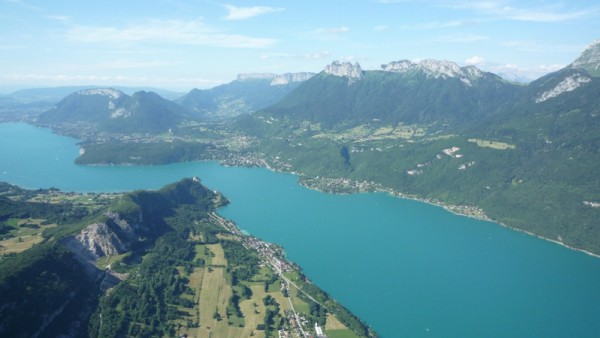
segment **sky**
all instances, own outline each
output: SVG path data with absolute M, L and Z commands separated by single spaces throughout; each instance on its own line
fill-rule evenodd
M 514 79 L 533 79 L 564 67 L 577 58 L 584 48 L 600 37 L 600 1 L 524 1 L 497 0 L 481 1 L 377 0 L 289 1 L 253 0 L 249 1 L 221 0 L 130 0 L 124 1 L 0 0 L 0 93 L 22 88 L 85 85 L 154 87 L 186 92 L 193 88 L 203 89 L 230 82 L 240 73 L 256 73 L 319 72 L 334 60 L 358 62 L 364 70 L 380 69 L 382 64 L 405 59 L 416 61 L 426 59 L 449 60 L 462 66 L 471 65 Z

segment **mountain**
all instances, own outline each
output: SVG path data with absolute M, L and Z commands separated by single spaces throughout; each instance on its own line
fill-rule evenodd
M 511 84 L 493 74 L 445 61 L 426 60 L 416 63 L 404 60 L 383 65 L 381 71 L 363 71 L 358 64 L 334 62 L 277 103 L 251 116 L 236 120 L 237 129 L 261 141 L 252 151 L 265 154 L 270 166 L 301 173 L 314 179 L 303 181 L 320 190 L 347 191 L 342 182 L 366 182 L 366 186 L 387 188 L 403 194 L 446 205 L 453 210 L 476 216 L 486 215 L 492 220 L 577 248 L 600 254 L 600 179 L 597 174 L 600 167 L 600 79 L 596 74 L 600 44 L 591 45 L 569 66 L 524 85 Z
M 99 89 L 104 87 L 93 85 L 89 85 L 87 86 L 71 86 L 51 87 L 33 88 L 21 89 L 7 95 L 8 96 L 23 102 L 37 101 L 44 100 L 54 102 L 56 103 L 73 92 L 89 89 Z M 182 95 L 179 93 L 158 88 L 144 87 L 134 87 L 116 86 L 111 88 L 113 88 L 121 91 L 129 95 L 139 91 L 152 91 L 167 99 L 174 99 Z
M 590 75 L 595 76 L 600 76 L 600 38 L 588 46 L 576 60 L 569 65 L 570 68 L 577 69 L 584 69 L 589 72 Z
M 240 74 L 235 81 L 206 90 L 193 89 L 189 93 L 175 101 L 184 107 L 193 112 L 193 117 L 220 119 L 253 112 L 273 104 L 289 93 L 301 83 L 314 75 L 313 73 L 288 73 L 279 75 L 270 73 L 256 73 L 252 74 Z
M 51 109 L 65 97 L 74 92 L 91 89 L 98 89 L 103 88 L 98 86 L 65 86 L 61 87 L 35 88 L 22 89 L 6 95 L 0 95 L 0 121 L 26 121 L 31 122 L 42 113 Z M 142 90 L 155 92 L 168 99 L 173 99 L 181 96 L 181 93 L 172 92 L 167 90 L 152 88 L 118 87 L 113 87 L 129 95 Z
M 136 191 L 107 200 L 97 196 L 93 199 L 97 202 L 104 200 L 95 214 L 87 214 L 84 207 L 73 206 L 68 203 L 47 203 L 27 202 L 27 196 L 34 195 L 44 199 L 57 198 L 64 201 L 65 194 L 55 191 L 27 191 L 0 183 L 0 218 L 2 226 L 9 219 L 12 223 L 35 222 L 27 217 L 46 219 L 30 231 L 38 231 L 30 237 L 39 237 L 41 242 L 22 252 L 5 256 L 3 250 L 0 257 L 0 335 L 8 337 L 51 336 L 87 336 L 95 334 L 88 331 L 88 323 L 100 300 L 106 290 L 113 287 L 127 277 L 125 266 L 136 266 L 144 255 L 158 245 L 159 237 L 163 241 L 179 229 L 167 217 L 174 219 L 175 209 L 193 205 L 193 211 L 186 213 L 195 217 L 203 217 L 217 206 L 214 193 L 200 184 L 198 180 L 185 179 L 156 191 Z M 8 225 L 8 236 L 21 236 L 19 231 Z M 101 259 L 114 264 L 100 268 Z M 176 253 L 171 252 L 165 259 L 175 259 Z M 166 277 L 157 273 L 151 277 L 160 279 Z M 105 323 L 113 320 L 113 316 L 106 316 Z M 171 274 L 175 267 L 171 265 L 167 271 Z M 182 244 L 193 245 L 181 239 Z
M 118 90 L 110 88 L 95 88 L 78 91 L 66 97 L 58 103 L 56 107 L 41 114 L 38 119 L 38 123 L 45 125 L 82 123 L 94 125 L 98 131 L 122 132 L 126 133 L 139 132 L 145 132 L 160 133 L 177 126 L 187 112 L 182 107 L 151 92 L 139 91 L 130 96 Z
M 351 337 L 377 337 L 367 325 L 307 279 L 298 268 L 286 260 L 281 249 L 257 238 L 244 235 L 230 222 L 216 215 L 215 210 L 228 202 L 223 196 L 203 186 L 198 178 L 187 178 L 156 191 L 137 191 L 121 194 L 85 194 L 63 193 L 55 189 L 28 191 L 0 182 L 0 337 L 157 337 L 172 336 L 221 337 L 224 331 L 235 337 L 290 335 L 291 330 L 312 332 L 316 322 L 323 327 L 331 320 L 335 323 L 335 334 Z M 307 319 L 298 330 L 298 324 L 287 325 L 294 316 Z M 294 303 L 295 313 L 291 314 L 283 304 Z
M 276 117 L 283 117 L 296 121 L 305 120 L 321 124 L 328 128 L 338 125 L 359 124 L 374 121 L 416 123 L 459 124 L 465 121 L 495 114 L 503 103 L 513 100 L 519 93 L 520 87 L 509 83 L 491 73 L 484 72 L 474 67 L 460 67 L 453 63 L 445 61 L 426 60 L 416 63 L 404 60 L 383 65 L 380 71 L 363 71 L 358 64 L 343 63 L 335 62 L 325 68 L 322 72 L 303 83 L 294 91 L 277 103 L 264 109 L 266 113 Z

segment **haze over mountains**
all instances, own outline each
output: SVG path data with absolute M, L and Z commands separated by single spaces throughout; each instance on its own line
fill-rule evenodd
M 237 79 L 227 84 L 221 85 L 207 90 L 193 89 L 185 95 L 176 100 L 177 103 L 190 110 L 195 117 L 200 118 L 223 119 L 258 110 L 275 103 L 292 91 L 302 82 L 307 80 L 316 74 L 303 72 L 305 73 L 290 73 L 282 74 L 262 73 L 242 74 L 238 75 Z

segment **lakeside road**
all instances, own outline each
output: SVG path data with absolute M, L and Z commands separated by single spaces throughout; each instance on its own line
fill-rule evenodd
M 291 300 L 291 296 L 290 298 L 288 294 L 288 296 L 287 298 L 291 309 L 293 313 L 297 324 L 304 338 L 308 337 L 302 326 L 302 324 L 298 315 L 295 309 Z M 287 284 L 288 291 L 289 289 L 289 280 L 285 279 L 288 285 Z

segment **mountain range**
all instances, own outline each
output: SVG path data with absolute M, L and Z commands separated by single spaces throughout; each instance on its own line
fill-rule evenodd
M 52 108 L 40 113 L 36 122 L 43 125 L 90 123 L 96 131 L 124 133 L 160 133 L 176 127 L 183 119 L 200 120 L 219 120 L 253 112 L 277 102 L 300 84 L 314 75 L 313 73 L 294 73 L 280 74 L 262 73 L 260 74 L 240 74 L 236 81 L 207 90 L 193 89 L 188 93 L 172 101 L 166 99 L 154 92 L 142 91 L 134 92 L 131 96 L 118 89 L 93 87 L 80 89 L 66 96 Z M 64 88 L 23 90 L 12 94 L 6 104 L 13 102 L 18 106 L 17 99 L 35 102 L 43 101 L 48 106 L 57 98 L 53 95 L 61 95 L 77 87 L 62 87 Z
M 387 123 L 461 123 L 465 121 L 494 115 L 506 100 L 515 100 L 521 88 L 505 81 L 497 75 L 481 71 L 474 67 L 460 67 L 454 63 L 444 61 L 426 60 L 416 63 L 404 60 L 383 65 L 380 71 L 361 71 L 359 64 L 341 63 L 335 62 L 319 74 L 302 84 L 294 91 L 277 103 L 263 110 L 275 117 L 285 117 L 297 121 L 308 120 L 330 128 L 340 124 L 344 125 L 366 123 L 375 120 Z
M 286 162 L 286 166 L 309 177 L 333 178 L 341 177 L 357 181 L 369 181 L 408 195 L 453 205 L 462 210 L 471 206 L 481 209 L 490 219 L 575 247 L 600 254 L 600 179 L 596 176 L 600 165 L 600 79 L 597 72 L 600 65 L 600 41 L 595 41 L 569 66 L 524 85 L 510 83 L 493 74 L 445 61 L 426 60 L 416 63 L 405 60 L 384 64 L 380 70 L 362 70 L 358 64 L 334 62 L 277 103 L 251 116 L 238 118 L 237 129 L 262 140 L 255 150 Z
M 215 124 L 213 135 L 220 135 L 217 154 L 227 159 L 231 155 L 262 154 L 270 164 L 284 162 L 280 167 L 313 177 L 344 178 L 359 181 L 369 181 L 405 194 L 460 206 L 480 208 L 493 220 L 575 247 L 600 254 L 600 180 L 596 175 L 600 164 L 600 39 L 591 44 L 569 66 L 524 85 L 515 84 L 472 66 L 462 67 L 449 61 L 427 60 L 416 62 L 401 60 L 382 65 L 379 70 L 363 70 L 358 63 L 333 62 L 317 74 L 243 74 L 230 83 L 207 90 L 193 90 L 173 103 L 151 92 L 136 92 L 131 97 L 115 89 L 86 89 L 67 96 L 52 109 L 40 115 L 38 122 L 47 125 L 84 122 L 104 131 L 162 133 L 186 120 L 228 120 L 226 124 Z M 251 137 L 253 141 L 234 147 L 220 147 L 231 130 L 238 136 Z M 189 134 L 181 137 L 194 138 L 194 131 L 175 131 Z

